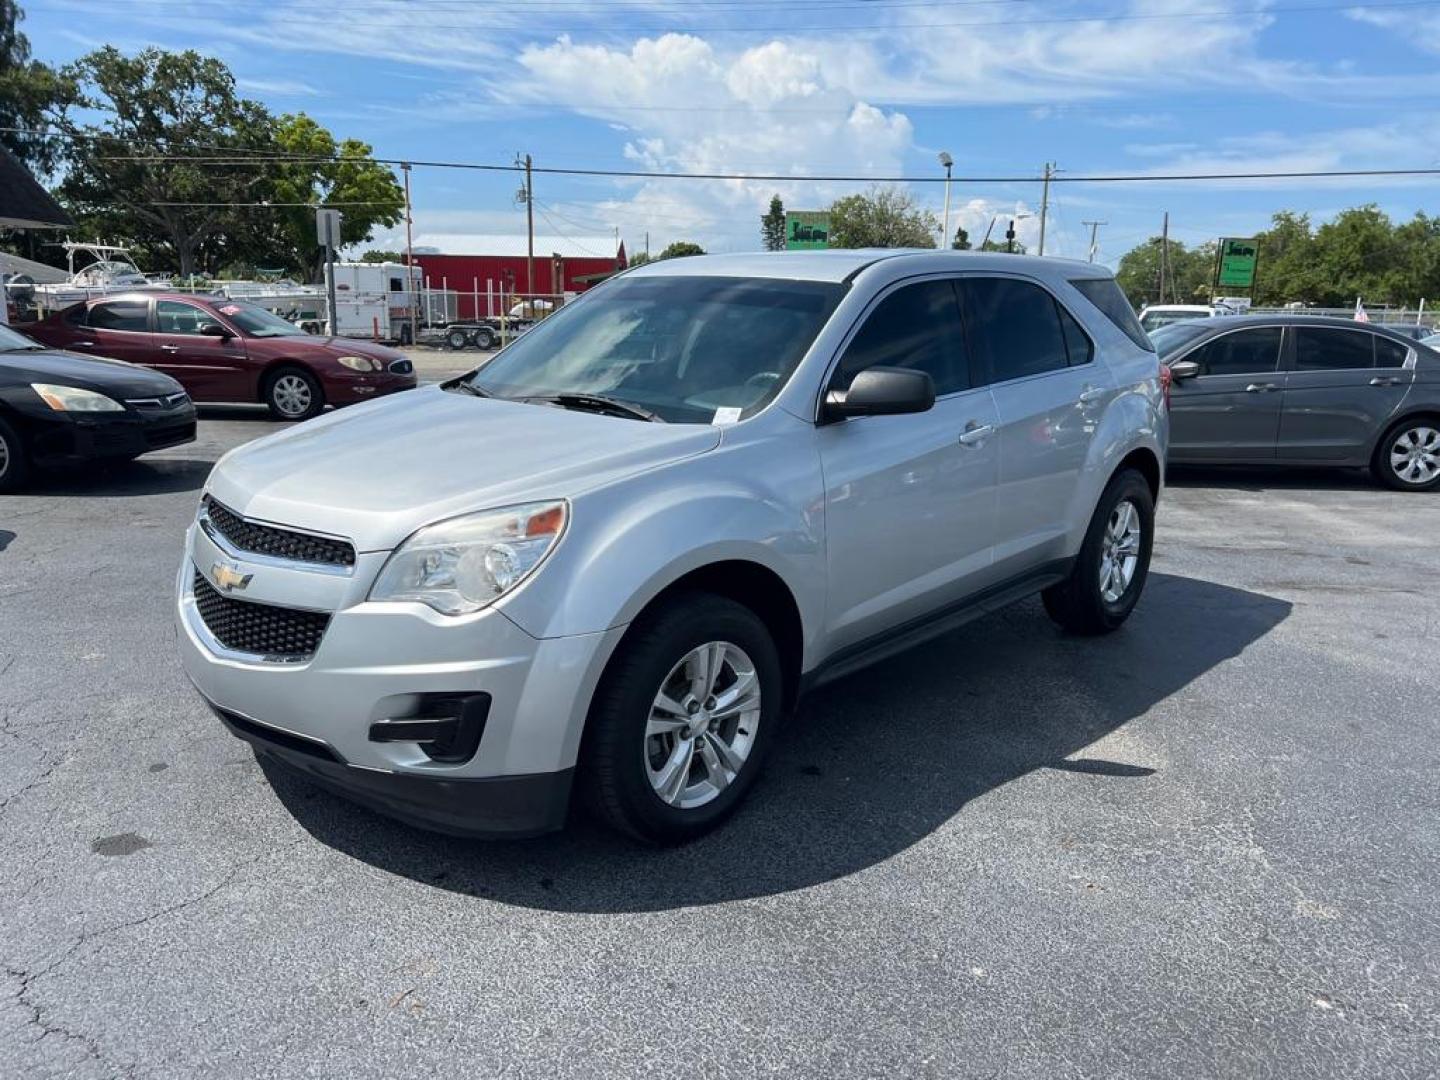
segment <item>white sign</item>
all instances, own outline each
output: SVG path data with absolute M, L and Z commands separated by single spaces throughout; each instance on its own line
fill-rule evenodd
M 327 220 L 329 223 L 329 244 L 339 247 L 341 240 L 341 212 L 335 209 L 317 208 L 316 214 L 317 244 L 323 247 L 327 245 Z

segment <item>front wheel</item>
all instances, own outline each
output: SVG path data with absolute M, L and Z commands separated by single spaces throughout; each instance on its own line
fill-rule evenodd
M 1380 482 L 1393 489 L 1405 491 L 1427 491 L 1440 487 L 1440 419 L 1421 417 L 1403 421 L 1390 430 L 1378 445 L 1372 463 L 1372 471 Z
M 724 597 L 698 593 L 677 597 L 632 629 L 612 660 L 591 706 L 582 765 L 589 802 L 610 825 L 642 840 L 663 844 L 680 843 L 704 834 L 731 814 L 754 782 L 780 714 L 783 678 L 777 649 L 764 623 L 749 609 Z
M 19 490 L 29 478 L 30 464 L 27 450 L 18 432 L 4 420 L 0 418 L 0 493 Z
M 1153 545 L 1154 498 L 1144 476 L 1128 468 L 1114 476 L 1103 493 L 1068 578 L 1043 592 L 1044 607 L 1053 620 L 1069 633 L 1096 635 L 1113 631 L 1125 622 L 1139 599 L 1147 577 Z
M 264 401 L 274 418 L 285 421 L 303 421 L 318 415 L 323 410 L 325 402 L 323 390 L 317 379 L 309 373 L 298 368 L 288 367 L 279 370 L 270 375 L 265 384 Z

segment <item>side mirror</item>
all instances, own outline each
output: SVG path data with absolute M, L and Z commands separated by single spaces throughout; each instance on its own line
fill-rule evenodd
M 200 333 L 204 336 L 217 337 L 223 339 L 228 339 L 235 336 L 228 327 L 216 322 L 207 322 L 201 326 Z
M 1200 366 L 1196 361 L 1182 360 L 1174 363 L 1169 366 L 1172 378 L 1177 381 L 1198 376 L 1201 372 Z
M 863 370 L 855 376 L 847 390 L 832 390 L 826 396 L 824 410 L 825 420 L 837 420 L 850 417 L 905 414 L 925 412 L 934 406 L 935 388 L 931 376 L 925 372 L 893 367 L 876 366 Z

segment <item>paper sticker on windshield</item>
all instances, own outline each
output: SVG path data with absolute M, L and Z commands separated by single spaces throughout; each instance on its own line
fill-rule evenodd
M 220 312 L 229 316 L 233 316 L 239 314 L 242 309 L 237 305 L 232 304 L 218 308 Z
M 735 423 L 739 421 L 743 410 L 738 407 L 723 407 L 717 408 L 712 419 L 712 425 L 726 425 Z

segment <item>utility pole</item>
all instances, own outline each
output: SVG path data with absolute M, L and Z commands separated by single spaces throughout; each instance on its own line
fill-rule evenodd
M 988 226 L 981 244 L 978 250 L 984 251 L 990 240 L 994 226 L 998 218 L 998 214 L 994 214 Z
M 1159 300 L 1160 304 L 1165 304 L 1165 289 L 1168 267 L 1168 211 L 1164 213 L 1162 228 L 1162 245 L 1159 276 Z
M 534 267 L 534 238 L 533 205 L 532 162 L 531 156 L 527 153 L 524 159 L 527 219 L 527 292 L 531 294 L 533 301 L 534 285 L 533 271 Z
M 412 165 L 408 162 L 402 162 L 401 167 L 404 178 L 406 243 L 405 254 L 407 280 L 406 287 L 408 302 L 411 343 L 416 342 L 418 335 L 418 312 L 416 304 L 417 294 L 413 253 L 413 225 L 410 176 Z
M 1042 194 L 1042 204 L 1040 216 L 1038 250 L 1039 256 L 1044 256 L 1045 252 L 1046 234 L 1050 184 L 1052 176 L 1055 170 L 1055 163 L 1047 162 L 1044 167 L 1044 174 Z
M 1108 224 L 1108 221 L 1083 221 L 1081 225 L 1088 225 L 1091 229 L 1091 235 L 1088 260 L 1090 263 L 1094 263 L 1098 247 L 1097 240 L 1098 227 Z

